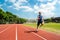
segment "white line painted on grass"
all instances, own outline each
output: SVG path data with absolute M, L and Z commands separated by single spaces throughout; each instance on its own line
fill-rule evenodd
M 18 40 L 17 31 L 17 24 L 16 27 L 16 40 Z
M 47 39 L 33 32 L 32 31 L 33 34 L 43 39 L 43 40 L 47 40 Z M 30 30 L 26 28 L 25 28 L 25 30 Z
M 8 28 L 2 29 L 4 30 L 0 32 L 1 33 L 2 33 L 9 29 L 11 27 L 6 27 Z

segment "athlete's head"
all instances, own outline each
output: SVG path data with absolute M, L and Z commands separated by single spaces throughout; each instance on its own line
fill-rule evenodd
M 39 15 L 41 15 L 41 12 L 39 12 Z

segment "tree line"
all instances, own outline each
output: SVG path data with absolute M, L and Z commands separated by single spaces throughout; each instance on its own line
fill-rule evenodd
M 27 20 L 23 18 L 21 18 L 15 15 L 8 11 L 5 12 L 5 11 L 0 8 L 0 24 L 4 24 L 9 23 L 7 24 L 13 23 L 17 23 L 17 24 L 21 23 L 25 23 Z
M 50 17 L 52 18 L 45 19 L 43 20 L 47 23 L 51 22 L 60 23 L 60 17 Z
M 44 19 L 44 22 L 47 23 L 51 22 L 60 23 L 60 17 L 52 17 L 50 18 Z M 36 23 L 38 21 L 35 19 L 31 19 L 26 21 L 29 23 Z

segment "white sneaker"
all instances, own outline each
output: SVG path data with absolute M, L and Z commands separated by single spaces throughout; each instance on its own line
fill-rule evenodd
M 36 29 L 36 32 L 38 32 L 38 29 Z

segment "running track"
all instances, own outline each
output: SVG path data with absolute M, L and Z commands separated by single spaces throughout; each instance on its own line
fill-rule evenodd
M 60 35 L 58 35 L 51 33 L 41 30 L 40 30 L 37 32 L 34 31 L 35 29 L 27 27 L 21 24 L 5 24 L 3 25 L 4 24 L 0 25 L 0 40 L 60 40 Z

